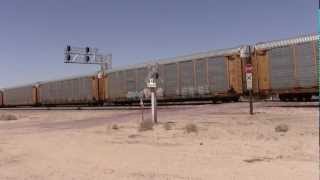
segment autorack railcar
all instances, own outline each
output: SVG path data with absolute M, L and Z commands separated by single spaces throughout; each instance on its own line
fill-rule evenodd
M 66 79 L 55 80 L 44 82 L 40 82 L 38 86 L 38 94 L 39 102 L 43 105 L 49 106 L 51 105 L 55 105 L 90 104 L 99 104 L 103 103 L 104 99 L 104 92 L 100 92 L 104 90 L 104 85 L 101 81 L 96 74 L 92 74 L 88 75 L 66 78 Z M 99 77 L 102 78 L 104 77 Z
M 312 95 L 318 95 L 317 70 L 317 41 L 319 37 L 316 34 L 283 40 L 266 42 L 264 43 L 259 43 L 255 45 L 255 52 L 253 56 L 253 62 L 255 71 L 254 76 L 254 82 L 255 92 L 260 94 L 277 94 L 281 100 L 286 101 L 296 100 L 300 101 L 305 100 L 310 100 Z
M 136 102 L 141 98 L 147 99 L 150 94 L 146 86 L 150 72 L 150 66 L 157 67 L 159 78 L 157 81 L 158 87 L 157 94 L 159 101 L 177 101 L 210 99 L 214 101 L 220 100 L 231 101 L 229 100 L 237 101 L 241 95 L 245 94 L 246 85 L 244 69 L 245 63 L 239 56 L 240 47 L 230 49 L 216 50 L 154 61 L 147 63 L 109 70 L 102 74 L 93 73 L 88 75 L 43 82 L 16 87 L 3 89 L 0 93 L 0 106 L 28 106 L 43 105 L 47 106 L 79 104 L 94 104 Z M 320 38 L 316 35 L 309 35 L 285 40 L 265 42 L 254 45 L 254 50 L 251 56 L 253 67 L 253 88 L 255 95 L 259 96 L 264 95 L 277 94 L 281 100 L 309 100 L 311 96 L 319 94 L 317 80 L 317 40 Z
M 3 105 L 8 107 L 17 106 L 31 106 L 36 105 L 38 104 L 37 93 L 37 87 L 33 84 L 28 84 L 30 85 L 26 85 L 15 87 L 14 87 L 3 89 L 2 93 L 3 97 Z
M 157 65 L 159 75 L 157 96 L 161 101 L 198 100 L 204 99 L 221 100 L 232 100 L 237 101 L 243 92 L 243 64 L 239 56 L 239 48 L 233 48 L 231 49 L 217 50 L 177 57 L 168 59 L 164 59 L 144 64 L 117 69 L 107 71 L 107 75 L 108 83 L 106 83 L 106 89 L 108 89 L 108 96 L 107 100 L 111 102 L 132 101 L 137 101 L 147 91 L 146 86 L 147 77 L 149 72 L 149 65 Z

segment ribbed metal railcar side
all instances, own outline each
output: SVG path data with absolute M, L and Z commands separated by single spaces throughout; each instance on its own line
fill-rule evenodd
M 180 88 L 181 96 L 184 97 L 193 97 L 196 95 L 195 86 L 195 81 L 194 76 L 195 78 L 195 72 L 194 65 L 193 61 L 187 61 L 185 62 L 180 62 L 179 65 L 180 70 L 179 68 L 180 75 L 179 73 L 180 79 Z
M 260 43 L 255 46 L 255 56 L 254 60 L 257 68 L 256 81 L 256 91 L 265 94 L 279 94 L 283 98 L 311 98 L 311 94 L 318 94 L 317 75 L 317 63 L 316 59 L 317 55 L 317 48 L 316 42 L 319 37 L 316 35 L 309 35 L 291 39 L 261 43 Z
M 317 69 L 314 57 L 316 52 L 314 52 L 314 45 L 311 41 L 310 43 L 305 43 L 296 45 L 295 47 L 296 63 L 296 67 L 297 85 L 301 87 L 311 87 L 316 85 L 317 81 L 316 75 L 317 73 L 316 69 Z
M 280 48 L 271 49 L 271 50 L 267 52 L 267 54 L 269 58 L 271 83 L 271 88 L 274 89 L 278 89 L 293 88 L 295 85 L 294 75 L 293 48 L 291 47 L 282 47 Z
M 27 86 L 23 86 L 5 89 L 3 91 L 3 104 L 6 106 L 27 106 L 36 105 L 35 99 L 34 96 L 34 85 L 25 85 Z
M 195 84 L 196 92 L 200 97 L 208 95 L 210 93 L 208 79 L 209 78 L 207 72 L 207 60 L 205 59 L 200 59 L 195 61 Z
M 181 56 L 170 59 L 159 60 L 151 63 L 138 65 L 120 69 L 115 69 L 107 71 L 108 77 L 108 93 L 109 101 L 116 101 L 125 100 L 123 101 L 138 100 L 143 93 L 145 95 L 149 93 L 146 87 L 146 82 L 148 79 L 149 70 L 148 66 L 151 64 L 157 64 L 159 76 L 159 78 L 157 82 L 158 88 L 157 94 L 159 99 L 168 100 L 210 98 L 218 96 L 232 97 L 239 96 L 242 92 L 242 64 L 239 58 L 230 58 L 227 56 L 237 56 L 240 48 L 234 48 L 234 49 L 211 51 L 204 53 L 199 53 L 187 56 Z M 229 91 L 233 88 L 234 91 Z
M 137 91 L 138 93 L 143 91 L 146 87 L 147 82 L 148 70 L 145 66 L 144 68 L 138 68 L 137 71 Z
M 130 69 L 125 71 L 125 79 L 126 79 L 125 81 L 127 89 L 126 93 L 126 97 L 129 99 L 134 99 L 139 97 L 139 95 L 137 89 L 137 70 L 135 69 Z
M 48 105 L 52 105 L 75 104 L 79 104 L 94 103 L 98 101 L 97 96 L 96 98 L 97 93 L 97 89 L 94 85 L 95 76 L 85 76 L 83 77 L 76 77 L 74 78 L 40 83 L 39 88 L 39 100 L 41 104 Z
M 212 93 L 227 92 L 229 88 L 229 83 L 227 69 L 227 65 L 224 57 L 214 57 L 208 59 L 208 66 L 209 88 Z
M 207 95 L 213 95 L 217 93 L 226 93 L 229 89 L 229 85 L 227 63 L 225 57 L 221 56 L 219 57 L 209 57 L 205 59 L 195 60 L 190 61 L 180 62 L 177 70 L 172 67 L 168 66 L 169 68 L 165 74 L 167 78 L 165 82 L 173 85 L 169 86 L 169 88 L 176 89 L 176 95 L 188 98 L 194 98 L 201 97 Z M 165 92 L 168 92 L 168 89 L 164 88 Z
M 108 73 L 108 83 L 106 88 L 108 89 L 108 100 L 113 102 L 118 101 L 124 101 L 139 100 L 139 99 L 143 93 L 143 92 L 146 87 L 146 81 L 148 74 L 148 72 L 147 67 L 138 67 L 140 68 L 135 68 L 123 70 L 116 71 Z
M 108 84 L 106 88 L 108 88 L 109 95 L 108 96 L 110 101 L 121 100 L 125 100 L 127 96 L 126 74 L 125 71 L 114 71 L 116 72 L 109 73 L 108 76 Z
M 164 64 L 163 67 L 163 72 L 164 90 L 164 96 L 167 98 L 176 98 L 180 95 L 179 88 L 178 79 L 178 64 L 176 63 L 172 63 L 170 64 Z

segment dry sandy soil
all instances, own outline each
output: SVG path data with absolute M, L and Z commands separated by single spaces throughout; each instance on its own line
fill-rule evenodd
M 0 110 L 0 114 L 6 113 L 15 114 L 20 119 L 13 121 L 0 121 L 0 180 L 73 180 L 107 180 L 120 179 L 143 180 L 210 180 L 214 179 L 249 180 L 310 180 L 319 178 L 318 107 L 285 107 L 293 104 L 264 102 L 255 103 L 255 112 L 253 116 L 248 115 L 248 103 L 220 104 L 212 104 L 192 106 L 177 106 L 161 107 L 159 114 L 160 124 L 150 131 L 139 132 L 137 127 L 141 118 L 139 110 L 57 110 Z M 198 133 L 187 133 L 184 127 L 189 123 L 194 123 L 198 128 Z M 280 124 L 286 124 L 290 129 L 286 132 L 275 132 L 275 127 Z M 163 122 L 170 122 L 171 130 L 165 130 Z M 119 129 L 112 129 L 112 124 L 117 124 Z

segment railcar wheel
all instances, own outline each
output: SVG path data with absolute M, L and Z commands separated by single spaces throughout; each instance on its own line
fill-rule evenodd
M 285 100 L 286 99 L 285 101 L 287 102 L 290 102 L 294 101 L 294 98 L 286 96 Z
M 211 97 L 211 100 L 213 104 L 216 104 L 220 101 L 222 101 L 217 97 Z
M 311 102 L 312 96 L 313 95 L 305 95 L 304 98 L 305 102 Z
M 298 102 L 298 98 L 293 97 L 289 97 L 289 102 Z
M 234 102 L 239 102 L 239 97 L 235 97 L 231 100 Z
M 285 95 L 279 95 L 280 102 L 281 101 L 287 101 L 287 99 Z

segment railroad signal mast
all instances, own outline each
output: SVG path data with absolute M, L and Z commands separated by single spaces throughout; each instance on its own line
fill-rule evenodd
M 253 89 L 252 85 L 253 81 L 253 74 L 252 76 L 253 68 L 251 58 L 251 46 L 243 46 L 240 50 L 240 56 L 244 61 L 246 65 L 245 64 L 246 82 L 246 87 L 249 92 L 249 98 L 250 114 L 253 115 Z
M 96 48 L 84 47 L 86 48 L 72 47 L 68 45 L 65 49 L 64 54 L 65 56 L 64 61 L 65 63 L 84 64 L 95 64 L 100 65 L 102 74 L 106 73 L 105 72 L 105 70 L 113 68 L 112 67 L 112 54 L 102 55 L 103 54 L 98 54 L 98 49 Z

